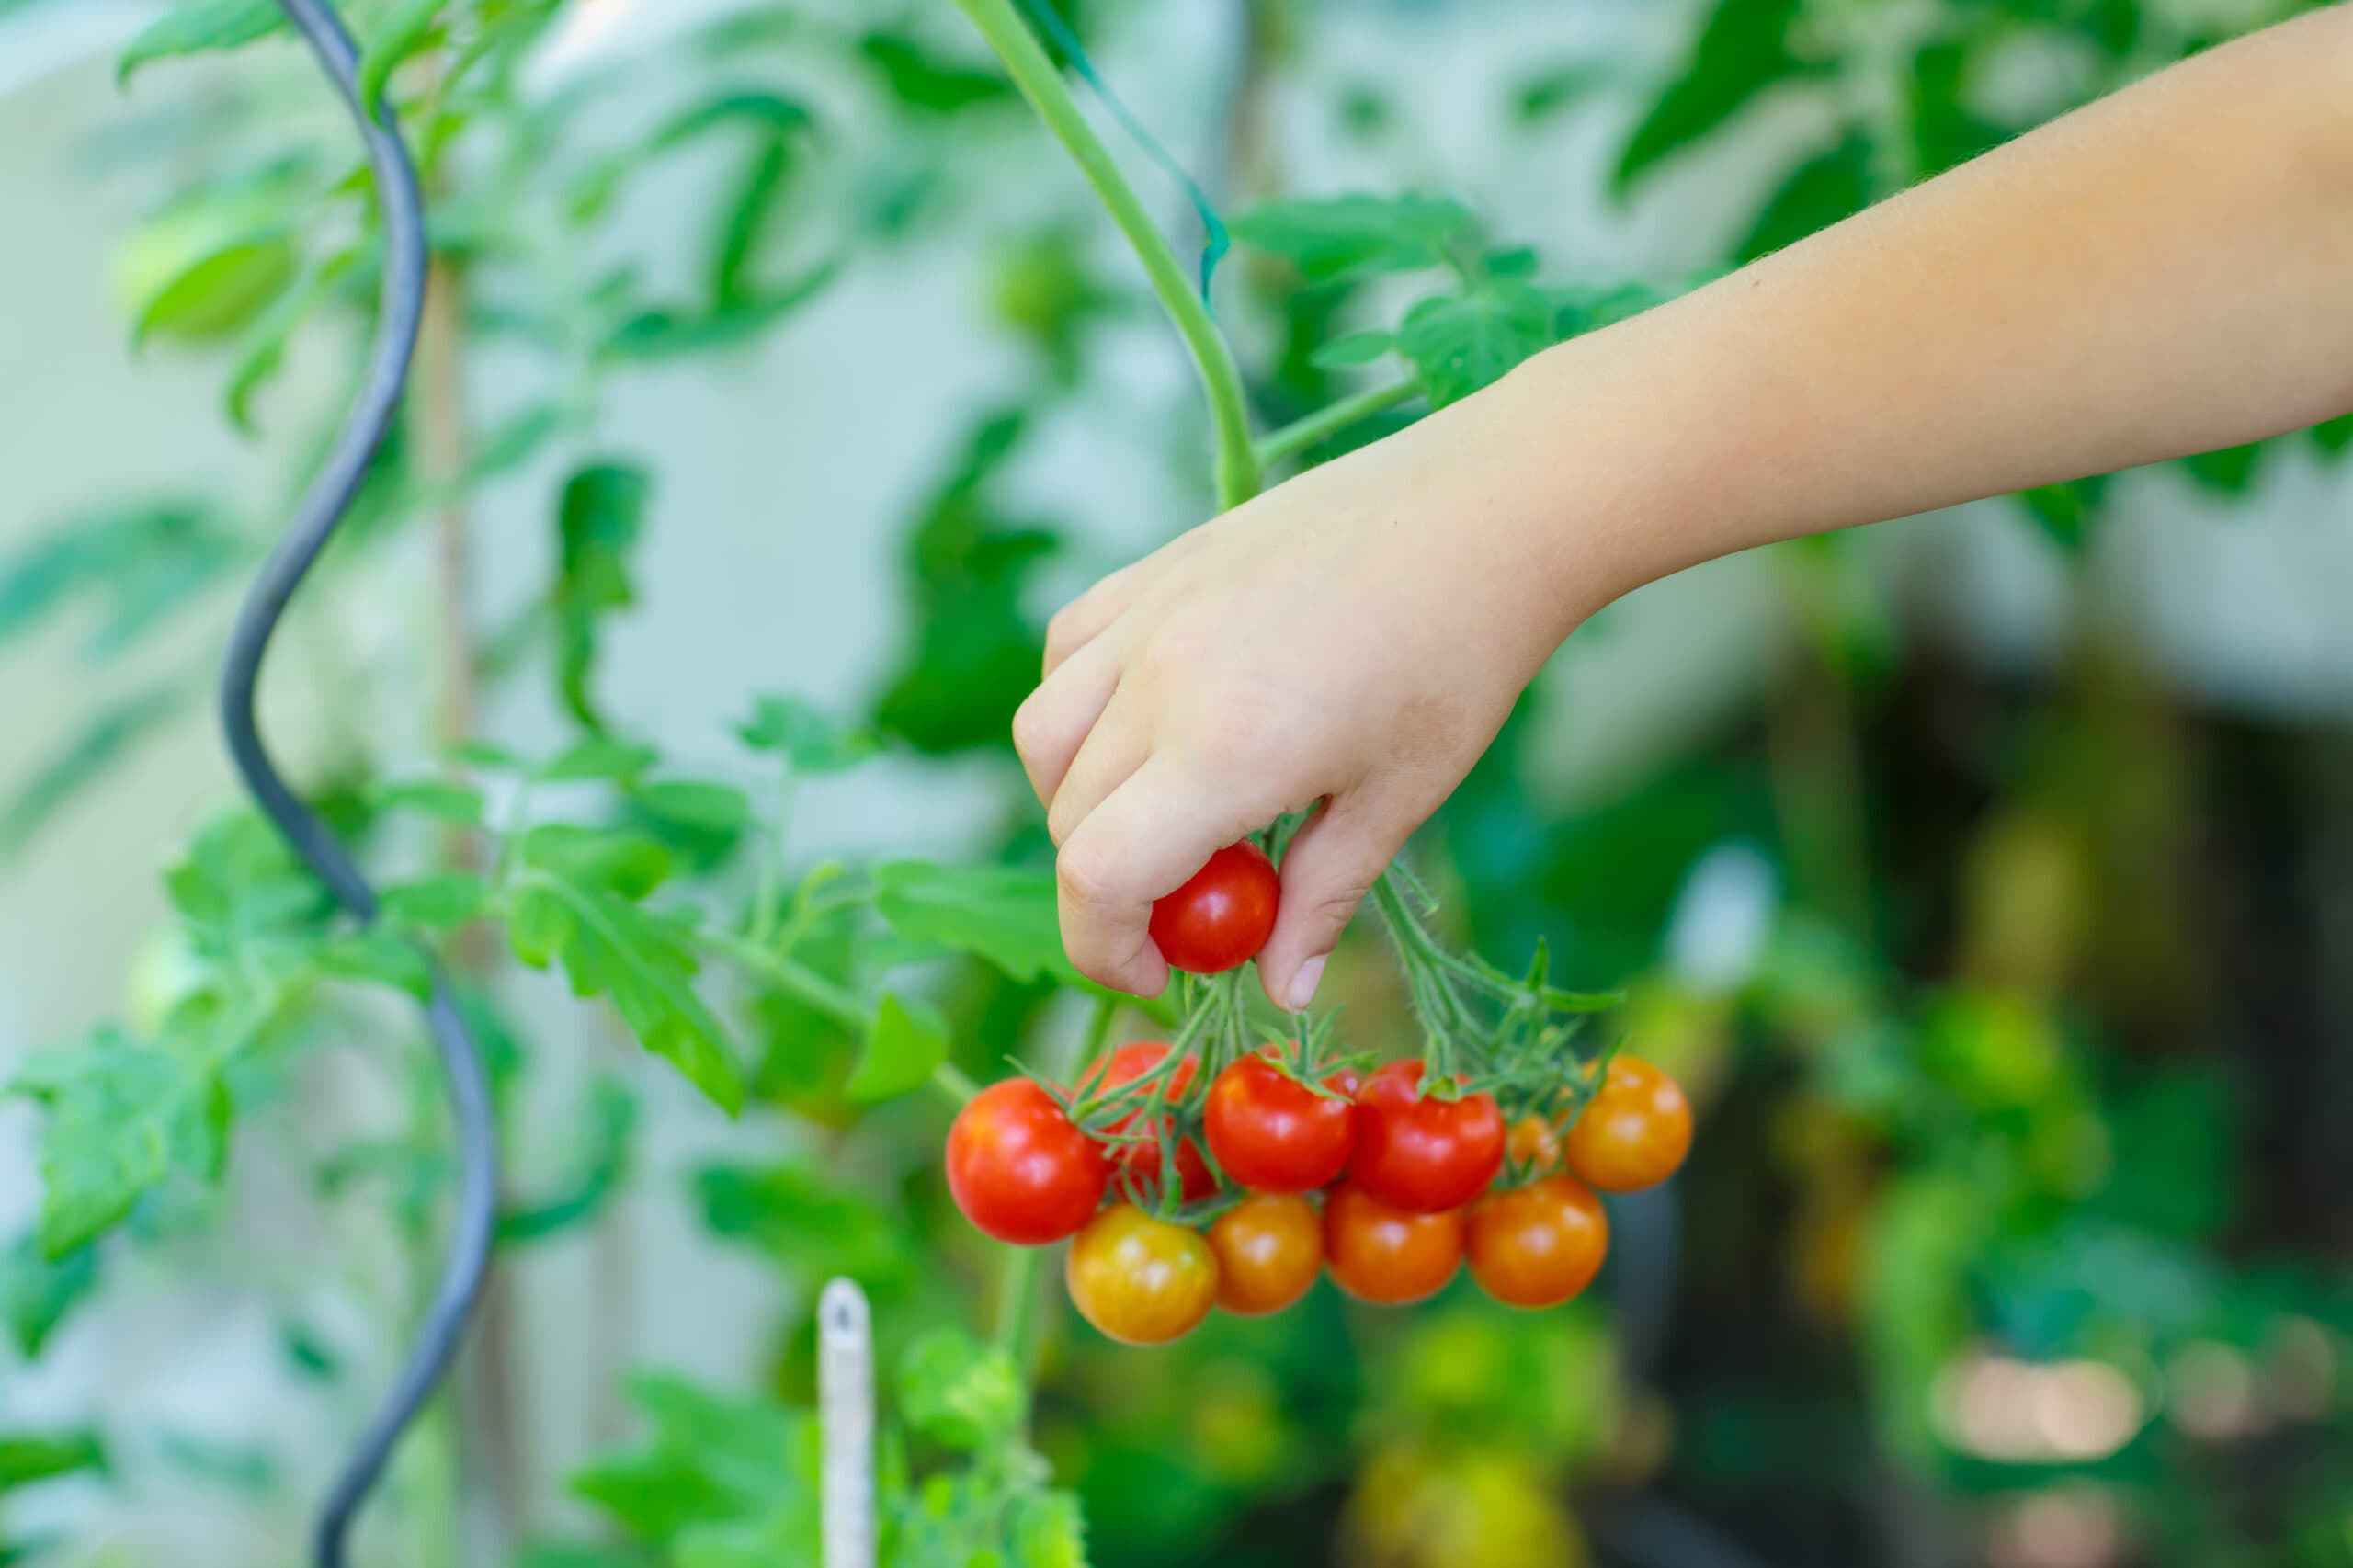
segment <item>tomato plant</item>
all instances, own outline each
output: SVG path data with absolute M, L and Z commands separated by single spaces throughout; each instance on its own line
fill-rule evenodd
M 1245 841 L 1218 851 L 1187 882 L 1154 903 L 1149 925 L 1150 935 L 1169 964 L 1180 971 L 1205 975 L 1233 970 L 1256 956 L 1274 929 L 1279 909 L 1280 882 L 1272 862 L 1256 844 Z

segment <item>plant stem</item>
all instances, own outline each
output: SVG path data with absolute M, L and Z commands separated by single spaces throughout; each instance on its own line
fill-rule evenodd
M 943 1062 L 934 1069 L 930 1081 L 935 1087 L 961 1107 L 977 1096 L 981 1089 L 968 1075 L 951 1063 Z
M 870 1011 L 853 992 L 801 964 L 744 937 L 714 928 L 703 927 L 692 931 L 690 938 L 706 950 L 719 955 L 840 1023 L 863 1031 L 870 1023 Z
M 1013 1361 L 1025 1384 L 1032 1380 L 1032 1372 L 1029 1363 L 1033 1347 L 1031 1328 L 1039 1252 L 1038 1248 L 1007 1246 L 1000 1270 L 994 1341 L 996 1347 Z
M 1240 369 L 1193 281 L 1102 141 L 1079 108 L 1052 62 L 1008 0 L 956 0 L 1051 133 L 1063 144 L 1134 251 L 1154 292 L 1186 343 L 1207 396 L 1216 443 L 1216 493 L 1220 509 L 1232 509 L 1257 494 L 1262 482 Z
M 1421 391 L 1417 383 L 1410 380 L 1377 387 L 1337 401 L 1269 434 L 1256 445 L 1256 460 L 1265 468 L 1273 467 L 1360 422 L 1414 399 Z

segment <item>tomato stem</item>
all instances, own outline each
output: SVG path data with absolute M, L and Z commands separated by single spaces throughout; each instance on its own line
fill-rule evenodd
M 979 1087 L 968 1075 L 951 1063 L 943 1062 L 934 1069 L 929 1081 L 931 1085 L 961 1107 L 976 1097 L 980 1091 Z
M 1216 443 L 1215 484 L 1220 510 L 1232 508 L 1257 494 L 1262 482 L 1243 379 L 1230 346 L 1217 326 L 1200 292 L 1112 155 L 1077 106 L 1054 63 L 1008 0 L 956 0 L 1050 132 L 1062 143 L 1135 253 L 1156 296 L 1181 335 L 1195 364 L 1207 399 Z
M 1392 384 L 1380 386 L 1345 397 L 1274 431 L 1258 441 L 1254 450 L 1261 467 L 1270 469 L 1359 423 L 1412 400 L 1422 391 L 1417 382 L 1410 379 Z
M 1038 1260 L 1041 1248 L 1006 1246 L 999 1272 L 994 1345 L 1013 1362 L 1017 1372 L 1025 1383 L 1033 1380 L 1029 1363 L 1033 1346 L 1030 1327 L 1032 1320 Z

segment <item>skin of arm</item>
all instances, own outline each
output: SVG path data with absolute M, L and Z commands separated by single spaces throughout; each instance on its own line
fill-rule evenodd
M 2353 410 L 2353 8 L 2312 14 L 2196 57 L 1655 311 L 1545 352 L 1502 381 L 1389 438 L 1301 475 L 1102 581 L 1053 619 L 1041 684 L 1015 718 L 1015 739 L 1057 846 L 1063 938 L 1076 966 L 1106 985 L 1155 995 L 1167 971 L 1146 930 L 1150 907 L 1228 842 L 1320 801 L 1284 858 L 1280 919 L 1258 965 L 1277 1005 L 1305 1006 L 1341 932 L 1386 864 L 1467 774 L 1544 661 L 1589 614 L 1633 587 L 1697 562 L 1762 544 L 2266 437 Z

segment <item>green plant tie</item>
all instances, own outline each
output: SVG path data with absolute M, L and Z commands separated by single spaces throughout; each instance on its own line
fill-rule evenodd
M 1131 109 L 1097 70 L 1070 24 L 1049 0 L 1016 0 L 1019 7 L 1138 149 L 1176 184 L 1191 205 L 1202 227 L 1203 240 L 1199 269 L 1200 299 L 1214 311 L 1210 293 L 1215 271 L 1232 245 L 1229 230 L 1206 190 L 1184 165 Z

